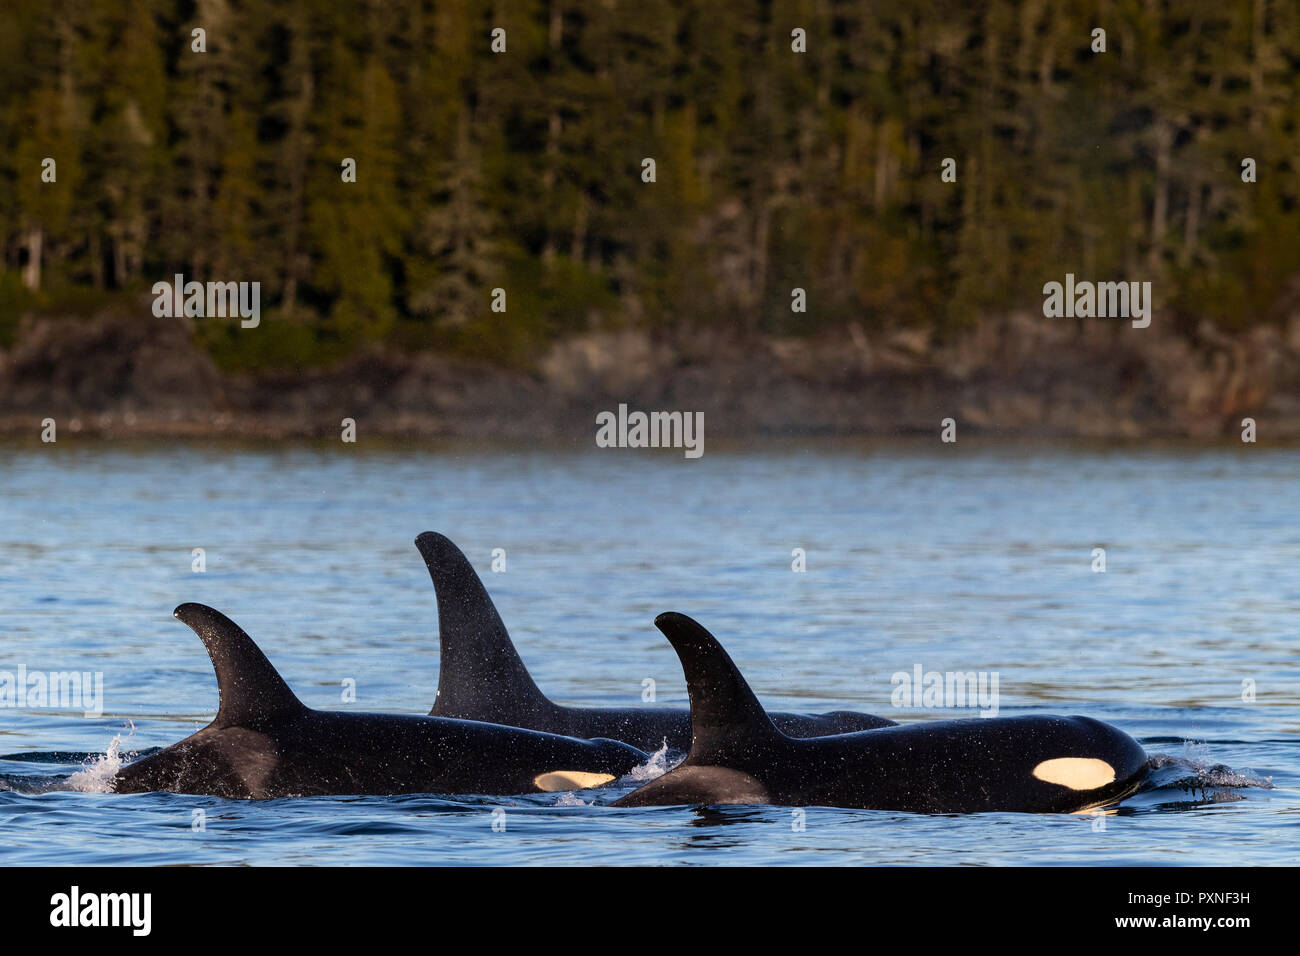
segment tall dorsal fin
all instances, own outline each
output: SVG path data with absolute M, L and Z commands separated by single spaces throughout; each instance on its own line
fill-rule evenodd
M 675 612 L 665 612 L 656 617 L 655 624 L 672 644 L 682 664 L 688 689 L 692 730 L 692 747 L 687 760 L 691 763 L 710 763 L 735 755 L 756 740 L 783 736 L 774 725 L 731 658 L 708 630 L 687 615 Z
M 531 717 L 555 707 L 540 691 L 523 664 L 493 603 L 475 570 L 460 549 L 445 536 L 432 531 L 419 534 L 415 543 L 425 561 L 436 591 L 439 623 L 441 664 L 437 697 L 431 715 L 522 725 Z
M 213 724 L 224 727 L 252 726 L 270 719 L 301 712 L 307 709 L 297 698 L 252 639 L 235 623 L 215 609 L 196 603 L 186 603 L 177 607 L 172 613 L 199 636 L 208 652 L 216 674 L 219 693 L 219 710 Z

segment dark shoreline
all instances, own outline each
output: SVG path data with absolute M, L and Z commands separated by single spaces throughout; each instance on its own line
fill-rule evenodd
M 0 436 L 39 436 L 42 418 L 55 418 L 59 437 L 239 439 L 338 439 L 344 417 L 356 420 L 361 437 L 403 439 L 455 438 L 591 442 L 597 413 L 626 403 L 631 409 L 704 412 L 708 439 L 938 437 L 943 418 L 956 419 L 959 438 L 1240 441 L 1242 418 L 1255 418 L 1260 443 L 1300 441 L 1300 320 L 1285 330 L 1265 326 L 1233 338 L 1204 326 L 1192 340 L 1156 327 L 1138 330 L 1112 320 L 1062 321 L 1020 313 L 983 321 L 974 329 L 943 343 L 916 329 L 869 335 L 856 327 L 811 338 L 739 337 L 703 331 L 658 335 L 637 331 L 590 333 L 558 342 L 528 372 L 450 356 L 372 351 L 329 368 L 255 375 L 221 373 L 180 321 L 105 313 L 90 320 L 55 318 L 27 319 L 15 347 L 0 353 Z

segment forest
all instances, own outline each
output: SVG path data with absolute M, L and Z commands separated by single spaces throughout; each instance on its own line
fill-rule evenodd
M 548 343 L 583 330 L 636 326 L 687 335 L 696 327 L 797 337 L 855 323 L 866 329 L 923 327 L 945 337 L 1009 309 L 1041 310 L 1043 283 L 1066 276 L 1153 283 L 1158 322 L 1190 330 L 1207 319 L 1229 333 L 1280 320 L 1300 272 L 1300 96 L 1300 5 L 1291 0 L 871 0 L 728 0 L 470 0 L 3 0 L 0 28 L 0 348 L 12 343 L 23 315 L 149 308 L 149 288 L 180 273 L 201 281 L 260 282 L 264 318 L 254 331 L 216 318 L 196 323 L 195 336 L 224 369 L 322 366 L 365 348 L 447 352 L 526 368 Z M 807 309 L 792 310 L 793 289 L 803 289 Z

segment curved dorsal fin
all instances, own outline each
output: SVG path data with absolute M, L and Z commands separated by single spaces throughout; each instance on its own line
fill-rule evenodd
M 556 706 L 541 693 L 522 662 L 491 599 L 466 556 L 448 538 L 435 532 L 424 532 L 414 542 L 423 557 L 435 587 L 438 611 L 441 660 L 438 691 L 431 715 L 509 724 L 524 725 L 528 718 Z
M 249 726 L 274 718 L 306 710 L 252 639 L 235 623 L 215 609 L 196 603 L 186 603 L 177 607 L 172 613 L 199 636 L 208 652 L 216 674 L 219 693 L 219 709 L 213 724 L 221 727 Z
M 689 616 L 676 612 L 664 612 L 657 616 L 654 623 L 672 644 L 682 664 L 688 689 L 693 743 L 687 761 L 694 764 L 714 762 L 736 754 L 755 740 L 783 736 L 774 725 L 735 664 L 713 635 Z

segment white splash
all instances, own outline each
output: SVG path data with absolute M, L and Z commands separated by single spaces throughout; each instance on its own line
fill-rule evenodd
M 618 781 L 624 784 L 639 784 L 658 778 L 680 763 L 680 759 L 670 760 L 669 756 L 670 752 L 665 738 L 661 747 L 652 754 L 646 763 L 635 768 Z
M 115 777 L 122 764 L 122 734 L 115 735 L 104 753 L 83 763 L 83 769 L 71 775 L 67 782 L 68 788 L 75 791 L 90 793 L 112 793 L 115 785 Z M 134 722 L 128 722 L 129 731 L 127 735 L 127 740 L 134 735 Z
M 585 807 L 594 805 L 594 800 L 590 803 L 585 801 L 574 791 L 561 793 L 553 806 L 560 807 Z

